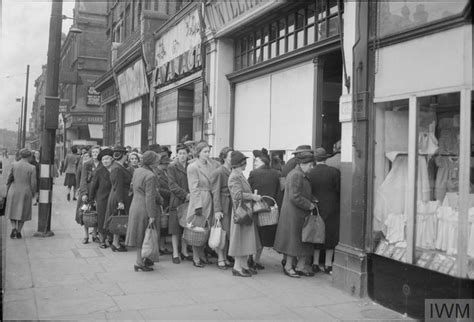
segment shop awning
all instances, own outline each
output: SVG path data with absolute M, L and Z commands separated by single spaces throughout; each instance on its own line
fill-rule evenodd
M 92 139 L 102 139 L 103 137 L 103 124 L 88 124 L 89 132 L 91 140 Z

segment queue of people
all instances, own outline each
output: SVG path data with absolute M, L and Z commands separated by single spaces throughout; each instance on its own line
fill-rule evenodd
M 103 148 L 96 146 L 82 150 L 80 157 L 74 147 L 65 159 L 63 169 L 66 174 L 64 185 L 68 187 L 67 201 L 77 199 L 76 222 L 84 227 L 83 243 L 89 243 L 89 237 L 103 249 L 109 248 L 114 252 L 126 252 L 128 247 L 136 247 L 137 254 L 134 271 L 152 271 L 154 263 L 150 258 L 143 257 L 142 250 L 146 230 L 153 226 L 158 236 L 157 241 L 160 255 L 170 255 L 174 264 L 190 261 L 197 269 L 212 264 L 209 254 L 214 254 L 217 259 L 217 267 L 222 270 L 231 269 L 233 276 L 249 277 L 266 268 L 260 258 L 265 247 L 274 249 L 282 255 L 282 267 L 284 274 L 290 277 L 312 276 L 321 270 L 331 275 L 334 249 L 339 239 L 339 211 L 340 171 L 324 163 L 330 156 L 324 148 L 313 149 L 304 145 L 297 147 L 293 158 L 283 165 L 265 149 L 253 151 L 253 169 L 247 179 L 244 173 L 248 165 L 248 158 L 241 152 L 228 147 L 222 149 L 217 160 L 210 157 L 211 146 L 205 141 L 177 145 L 175 158 L 170 158 L 171 151 L 163 149 L 157 144 L 149 146 L 143 154 L 123 147 Z M 13 227 L 11 237 L 21 238 L 21 231 L 24 221 L 31 220 L 31 203 L 37 187 L 36 170 L 30 163 L 31 151 L 21 150 L 21 160 L 13 165 L 8 182 L 9 187 L 6 210 Z M 243 204 L 251 206 L 262 201 L 279 208 L 279 220 L 272 225 L 259 225 L 256 213 L 250 215 L 252 220 L 244 224 L 236 220 L 238 209 Z M 207 229 L 214 226 L 218 222 L 226 235 L 221 246 L 212 250 L 206 245 L 189 245 L 185 235 L 186 229 L 195 228 Z M 305 218 L 317 209 L 326 226 L 325 242 L 321 244 L 304 243 L 301 237 Z M 116 215 L 128 216 L 127 234 L 111 234 L 110 225 Z M 82 216 L 86 210 L 94 209 L 97 217 L 96 226 L 88 227 Z M 172 250 L 166 248 L 166 237 L 170 237 Z M 322 249 L 325 253 L 325 260 L 321 259 Z M 186 209 L 183 218 L 182 209 Z

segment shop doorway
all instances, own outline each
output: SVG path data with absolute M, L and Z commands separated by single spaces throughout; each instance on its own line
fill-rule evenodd
M 194 100 L 194 96 L 195 92 L 194 87 L 194 83 L 189 85 L 185 86 L 178 89 L 178 142 L 182 142 L 193 139 L 193 122 Z

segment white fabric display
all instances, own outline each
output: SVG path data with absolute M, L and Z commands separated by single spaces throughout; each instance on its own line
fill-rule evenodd
M 447 192 L 453 192 L 458 191 L 459 181 L 459 163 L 458 158 L 447 156 L 437 156 L 435 160 L 438 167 L 435 190 L 436 198 L 437 200 L 442 201 L 444 198 Z
M 389 243 L 395 243 L 405 241 L 405 232 L 406 216 L 402 214 L 389 214 L 385 223 L 386 229 L 385 236 Z
M 408 150 L 408 137 L 409 129 L 408 127 L 409 121 L 408 111 L 385 111 L 384 142 L 385 152 L 396 151 L 402 151 L 406 153 Z
M 419 132 L 419 153 L 422 154 L 432 155 L 436 153 L 438 150 L 438 141 L 436 138 L 435 134 L 432 132 Z
M 453 255 L 457 253 L 457 243 L 458 221 L 458 212 L 450 207 L 445 207 L 443 206 L 438 208 L 437 214 L 438 220 L 438 225 L 436 243 L 436 249 L 446 251 L 448 255 Z
M 437 222 L 438 220 L 436 214 L 440 204 L 438 201 L 434 201 L 424 202 L 418 201 L 417 208 L 416 231 L 416 246 L 427 249 L 435 249 L 437 230 Z
M 442 118 L 439 122 L 438 126 L 439 130 L 439 153 L 448 154 L 459 154 L 459 138 L 460 115 L 456 115 L 451 118 Z

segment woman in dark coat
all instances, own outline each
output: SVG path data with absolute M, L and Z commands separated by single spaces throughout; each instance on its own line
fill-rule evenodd
M 262 196 L 268 196 L 274 199 L 281 209 L 280 196 L 280 176 L 278 172 L 270 167 L 270 158 L 266 149 L 254 150 L 253 153 L 255 158 L 254 163 L 254 170 L 250 172 L 248 181 L 253 191 Z M 263 246 L 257 253 L 254 260 L 251 260 L 250 265 L 257 269 L 264 269 L 260 262 L 261 255 L 264 247 L 273 247 L 276 233 L 277 225 L 257 227 L 262 245 Z
M 315 207 L 311 191 L 311 186 L 307 174 L 314 164 L 314 157 L 311 151 L 298 153 L 295 157 L 298 164 L 288 175 L 286 180 L 284 197 L 276 234 L 274 249 L 283 254 L 288 255 L 284 269 L 285 274 L 291 277 L 298 277 L 301 275 L 310 276 L 315 275 L 305 267 L 306 258 L 313 254 L 313 245 L 311 244 L 302 242 L 302 230 L 305 219 Z M 294 270 L 292 266 L 293 258 L 297 258 L 297 264 Z
M 146 151 L 143 156 L 143 167 L 135 169 L 132 181 L 133 191 L 133 198 L 130 209 L 126 239 L 126 246 L 137 247 L 137 259 L 133 270 L 152 271 L 153 268 L 145 264 L 141 255 L 142 247 L 147 227 L 150 223 L 154 223 L 157 218 L 161 215 L 161 210 L 157 200 L 161 200 L 158 190 L 158 183 L 155 174 L 150 166 L 159 162 L 159 155 L 152 151 Z
M 326 165 L 325 161 L 329 156 L 324 148 L 317 148 L 315 151 L 315 157 L 317 164 L 308 174 L 311 184 L 312 192 L 318 201 L 319 212 L 325 224 L 325 244 L 315 244 L 313 263 L 313 271 L 319 271 L 319 261 L 320 249 L 326 249 L 326 254 L 324 271 L 329 274 L 332 272 L 332 260 L 335 248 L 339 241 L 340 205 L 340 171 L 333 167 Z
M 168 175 L 169 188 L 171 192 L 169 204 L 169 211 L 168 232 L 172 237 L 173 259 L 173 263 L 178 264 L 180 263 L 180 259 L 192 260 L 192 256 L 188 254 L 186 241 L 182 239 L 183 229 L 179 224 L 179 220 L 177 214 L 177 207 L 189 201 L 190 196 L 187 177 L 187 172 L 188 150 L 186 146 L 182 144 L 178 144 L 176 151 L 177 157 L 169 166 L 167 171 Z M 181 247 L 181 254 L 178 249 L 180 240 L 182 240 Z
M 106 218 L 104 224 L 104 229 L 108 230 L 110 222 L 110 217 L 117 214 L 117 210 L 124 210 L 125 214 L 128 214 L 131 202 L 131 199 L 129 194 L 132 176 L 130 172 L 125 168 L 124 164 L 127 157 L 125 148 L 121 147 L 115 147 L 113 150 L 113 157 L 115 161 L 110 168 L 110 179 L 112 187 L 108 200 L 106 214 Z M 113 251 L 123 252 L 127 250 L 124 246 L 119 243 L 119 235 L 113 234 L 113 242 L 110 246 Z
M 231 171 L 231 156 L 233 149 L 229 147 L 226 147 L 221 150 L 219 157 L 223 166 L 220 167 L 211 174 L 211 180 L 214 211 L 216 220 L 220 218 L 223 230 L 226 231 L 226 237 L 227 241 L 224 249 L 217 249 L 218 261 L 217 265 L 221 269 L 227 269 L 227 267 L 231 267 L 231 263 L 227 259 L 228 247 L 228 243 L 230 236 L 230 225 L 232 209 L 232 202 L 228 185 L 228 181 Z
M 158 186 L 159 192 L 163 200 L 162 206 L 164 211 L 162 215 L 165 215 L 165 213 L 169 212 L 169 209 L 171 193 L 169 186 L 168 172 L 168 167 L 170 163 L 170 159 L 166 153 L 162 152 L 161 157 L 159 161 L 157 166 L 151 167 L 153 168 L 158 179 Z M 166 241 L 166 237 L 168 234 L 168 227 L 161 227 L 161 219 L 158 225 L 160 228 L 160 238 L 159 247 L 161 255 L 168 255 L 173 253 L 165 247 Z
M 104 228 L 105 217 L 109 195 L 112 187 L 110 180 L 110 174 L 109 170 L 113 162 L 113 151 L 110 149 L 105 149 L 99 153 L 98 160 L 102 163 L 97 168 L 91 182 L 89 197 L 91 202 L 95 202 L 98 219 L 98 228 L 100 239 L 100 248 L 107 248 L 105 241 L 106 236 L 106 232 Z

